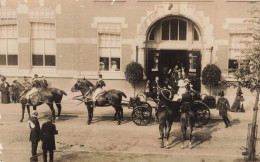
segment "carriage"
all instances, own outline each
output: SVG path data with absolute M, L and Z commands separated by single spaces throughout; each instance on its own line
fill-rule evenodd
M 128 108 L 132 108 L 133 109 L 131 117 L 133 122 L 137 125 L 142 126 L 148 125 L 149 124 L 155 119 L 156 121 L 156 117 L 153 117 L 152 112 L 153 114 L 153 109 L 158 110 L 158 103 L 159 101 L 151 97 L 147 94 L 143 92 L 139 92 L 136 96 L 137 97 L 130 98 L 129 105 L 128 103 Z M 204 97 L 199 92 L 195 91 L 194 92 L 194 102 L 193 104 L 196 116 L 196 120 L 195 127 L 201 127 L 207 124 L 210 118 L 210 111 L 208 106 L 205 100 L 201 99 Z M 179 101 L 171 101 L 171 104 L 173 104 L 178 108 L 176 109 L 175 110 L 174 121 L 180 121 L 180 112 L 181 102 Z

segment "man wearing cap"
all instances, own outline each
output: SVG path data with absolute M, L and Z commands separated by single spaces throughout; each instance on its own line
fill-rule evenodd
M 95 106 L 95 103 L 99 94 L 102 92 L 103 87 L 107 86 L 106 85 L 104 81 L 102 79 L 102 74 L 99 74 L 99 78 L 97 82 L 96 83 L 96 88 L 94 93 L 92 97 L 94 106 Z
M 49 151 L 49 161 L 52 162 L 53 162 L 53 151 L 56 150 L 55 139 L 55 135 L 58 134 L 58 130 L 57 132 L 55 124 L 53 124 L 53 117 L 51 116 L 49 116 L 48 119 L 49 120 L 42 125 L 41 134 L 42 145 L 43 155 L 43 161 L 46 162 L 47 162 L 47 151 Z
M 31 149 L 32 155 L 31 160 L 36 160 L 37 158 L 37 149 L 38 143 L 40 140 L 40 124 L 37 117 L 38 116 L 38 112 L 37 111 L 33 111 L 32 115 L 28 121 L 30 130 L 31 130 L 30 135 L 29 141 L 31 141 L 32 145 L 31 144 Z
M 26 95 L 27 103 L 26 105 L 30 105 L 29 100 L 30 100 L 30 96 L 34 93 L 39 92 L 40 87 L 41 89 L 40 81 L 38 80 L 38 76 L 39 75 L 35 74 L 32 82 L 31 88 Z
M 5 104 L 9 104 L 10 103 L 9 88 L 10 86 L 8 82 L 6 82 L 6 77 L 4 76 L 2 76 L 1 80 L 2 82 L 0 86 L 1 96 L 1 103 Z

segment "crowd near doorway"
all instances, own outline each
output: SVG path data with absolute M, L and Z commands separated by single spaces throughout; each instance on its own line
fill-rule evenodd
M 170 73 L 172 69 L 176 68 L 176 67 L 182 71 L 183 77 L 187 77 L 190 79 L 194 89 L 200 92 L 200 86 L 201 64 L 201 56 L 200 51 L 177 50 L 176 50 L 148 50 L 147 65 L 147 75 L 149 80 L 154 80 L 155 76 L 159 76 L 161 78 Z

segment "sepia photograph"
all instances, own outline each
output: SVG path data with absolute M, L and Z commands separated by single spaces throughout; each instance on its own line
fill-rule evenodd
M 258 124 L 260 120 L 258 113 L 260 94 L 260 0 L 0 0 L 0 162 L 173 162 L 251 162 L 260 161 L 260 148 L 258 136 Z

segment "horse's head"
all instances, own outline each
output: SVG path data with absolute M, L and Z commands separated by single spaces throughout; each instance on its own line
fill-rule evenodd
M 72 92 L 84 91 L 88 91 L 89 89 L 88 85 L 85 84 L 87 83 L 83 80 L 78 79 L 77 81 L 71 89 Z

